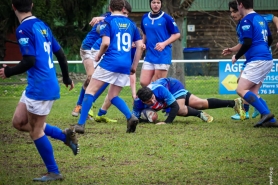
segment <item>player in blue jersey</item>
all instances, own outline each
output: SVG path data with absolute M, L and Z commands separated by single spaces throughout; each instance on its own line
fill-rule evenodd
M 162 0 L 150 0 L 150 5 L 151 11 L 143 16 L 141 22 L 141 28 L 144 34 L 143 39 L 143 43 L 146 43 L 146 53 L 140 76 L 140 82 L 141 86 L 145 86 L 149 85 L 151 81 L 158 80 L 156 79 L 167 77 L 168 71 L 171 64 L 172 56 L 172 47 L 171 43 L 177 40 L 180 36 L 179 30 L 173 18 L 161 10 Z
M 54 157 L 52 146 L 47 136 L 51 136 L 51 137 L 62 141 L 71 148 L 75 156 L 78 152 L 78 145 L 75 133 L 72 129 L 66 129 L 63 131 L 57 127 L 45 123 L 46 118 L 50 111 L 55 100 L 60 98 L 60 89 L 56 74 L 52 57 L 52 53 L 54 53 L 59 62 L 63 77 L 63 82 L 67 87 L 70 86 L 70 90 L 75 86 L 69 76 L 68 71 L 67 60 L 61 47 L 53 36 L 49 27 L 39 19 L 32 15 L 31 11 L 33 5 L 32 0 L 12 0 L 12 7 L 21 25 L 16 30 L 16 37 L 18 41 L 23 58 L 15 67 L 9 67 L 5 65 L 0 70 L 0 77 L 5 78 L 22 73 L 27 72 L 27 86 L 25 90 L 22 94 L 21 98 L 16 108 L 12 121 L 14 127 L 20 131 L 29 132 L 30 136 L 34 143 L 41 157 L 45 164 L 48 173 L 44 176 L 32 180 L 37 181 L 44 181 L 61 180 L 63 178 L 59 171 L 57 164 Z
M 111 0 L 109 5 L 111 12 L 111 16 L 105 18 L 103 28 L 100 33 L 102 40 L 100 50 L 95 59 L 97 62 L 101 59 L 86 90 L 82 106 L 80 118 L 78 122 L 75 126 L 75 131 L 79 133 L 84 133 L 86 118 L 90 108 L 95 101 L 108 85 L 110 84 L 108 92 L 108 100 L 114 105 L 124 114 L 127 120 L 127 133 L 135 132 L 138 121 L 136 117 L 132 115 L 126 103 L 118 96 L 123 87 L 130 80 L 129 75 L 135 73 L 139 61 L 142 53 L 142 41 L 138 30 L 134 22 L 124 16 L 123 12 L 125 3 L 123 0 Z M 136 51 L 133 63 L 131 59 L 131 52 L 132 42 L 134 42 L 136 46 Z
M 240 14 L 237 7 L 237 3 L 235 0 L 229 2 L 229 11 L 231 12 L 231 16 L 233 20 L 238 21 L 237 28 L 236 27 L 238 38 L 240 38 L 240 34 L 239 30 L 240 20 L 242 19 L 242 15 L 240 15 Z M 278 17 L 277 17 L 272 14 L 264 14 L 266 15 L 261 15 L 268 23 L 273 22 L 276 26 L 278 31 Z M 239 39 L 239 43 L 236 46 L 229 48 L 224 49 L 222 54 L 225 55 L 225 56 L 234 52 L 237 52 L 240 48 L 242 43 L 241 43 Z M 245 114 L 245 119 L 249 119 L 249 105 L 245 100 L 244 102 L 244 108 L 246 113 Z M 239 114 L 236 114 L 230 117 L 235 120 L 240 120 L 240 118 Z M 259 112 L 255 109 L 252 115 L 252 118 L 254 118 L 258 116 L 259 114 Z M 240 78 L 241 74 L 239 77 Z M 244 66 L 243 67 L 244 69 Z M 242 70 L 241 71 L 242 73 Z
M 253 9 L 253 0 L 237 0 L 237 6 L 239 11 L 243 18 L 240 22 L 239 29 L 240 41 L 242 41 L 242 44 L 236 55 L 233 55 L 232 60 L 233 65 L 242 55 L 245 55 L 246 60 L 244 69 L 238 82 L 237 93 L 241 97 L 247 102 L 257 109 L 261 115 L 261 119 L 253 127 L 277 127 L 278 125 L 276 120 L 273 115 L 268 108 L 267 103 L 258 96 L 258 92 L 266 75 L 270 72 L 273 66 L 273 62 L 272 55 L 269 49 L 273 41 L 272 36 L 266 21 L 263 17 L 256 13 Z
M 80 54 L 84 67 L 86 71 L 87 77 L 82 87 L 81 88 L 78 100 L 75 107 L 72 112 L 72 116 L 79 116 L 80 111 L 82 107 L 82 102 L 84 97 L 85 91 L 88 85 L 92 75 L 94 71 L 94 51 L 91 50 L 91 49 L 93 45 L 100 37 L 99 33 L 99 29 L 100 25 L 99 24 L 95 24 L 92 28 L 91 30 L 86 36 L 82 43 L 80 50 Z M 110 15 L 110 12 L 103 15 L 102 16 L 103 18 Z
M 169 115 L 164 122 L 160 122 L 156 124 L 161 124 L 172 123 L 176 116 L 184 116 L 182 117 L 193 116 L 198 117 L 204 121 L 209 123 L 213 121 L 213 117 L 204 112 L 199 110 L 209 109 L 222 108 L 228 107 L 233 108 L 238 112 L 242 109 L 242 105 L 239 100 L 240 98 L 233 100 L 223 100 L 212 98 L 206 99 L 202 99 L 192 94 L 185 89 L 182 83 L 178 80 L 174 78 L 162 78 L 153 82 L 146 87 L 141 88 L 137 92 L 138 99 L 134 100 L 133 113 L 136 117 L 140 118 L 141 111 L 146 108 L 150 108 L 158 111 L 162 109 L 170 109 Z

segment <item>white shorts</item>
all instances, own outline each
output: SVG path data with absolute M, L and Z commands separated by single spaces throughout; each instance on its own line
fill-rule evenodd
M 104 69 L 99 66 L 98 65 L 93 75 L 92 74 L 92 78 L 105 82 L 111 84 L 122 87 L 131 85 L 130 84 L 130 75 L 119 73 L 112 72 Z
M 93 60 L 94 68 L 98 65 L 98 62 L 95 62 L 95 57 L 99 51 L 100 50 L 93 50 L 95 49 L 87 50 L 83 50 L 81 47 L 80 49 L 80 56 L 82 60 L 83 63 L 85 61 L 83 60 L 89 59 Z
M 168 71 L 170 67 L 170 65 L 166 64 L 153 64 L 146 61 L 144 61 L 142 67 L 142 69 L 147 70 L 164 70 Z
M 266 76 L 271 70 L 273 66 L 273 61 L 271 60 L 268 61 L 264 60 L 261 60 L 257 61 L 248 62 L 246 65 L 246 66 L 243 71 L 241 77 L 242 78 L 246 79 L 256 84 L 258 84 L 261 82 L 263 82 Z
M 51 109 L 54 102 L 54 100 L 48 101 L 44 101 L 29 99 L 31 98 L 26 97 L 25 90 L 22 94 L 21 99 L 20 97 L 20 102 L 24 103 L 26 105 L 27 111 L 36 115 L 41 115 L 41 116 L 49 114 Z

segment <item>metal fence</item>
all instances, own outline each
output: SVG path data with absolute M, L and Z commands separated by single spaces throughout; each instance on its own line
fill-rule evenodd
M 172 63 L 184 63 L 185 79 L 186 89 L 188 89 L 191 93 L 200 95 L 205 94 L 218 94 L 219 90 L 219 79 L 218 74 L 219 70 L 218 66 L 220 61 L 227 62 L 231 62 L 231 60 L 223 59 L 214 59 L 212 60 L 173 60 Z M 86 79 L 85 70 L 82 61 L 68 61 L 70 74 L 71 78 L 77 83 L 79 82 L 82 83 Z M 25 78 L 21 76 L 18 82 L 14 82 L 18 80 L 0 80 L 0 93 L 5 89 L 4 85 L 23 84 L 27 82 L 21 78 Z M 140 88 L 139 81 L 140 74 L 141 66 L 143 62 L 141 59 L 136 73 L 137 79 L 137 88 Z M 57 61 L 54 61 L 58 77 L 60 77 L 61 72 Z M 0 64 L 16 64 L 20 61 L 0 61 Z M 122 93 L 130 93 L 130 91 L 125 91 Z M 244 61 L 243 59 L 238 61 Z

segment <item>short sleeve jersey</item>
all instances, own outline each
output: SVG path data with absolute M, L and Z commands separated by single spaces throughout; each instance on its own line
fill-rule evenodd
M 269 50 L 268 42 L 268 38 L 271 34 L 267 23 L 263 17 L 258 14 L 254 12 L 245 16 L 241 21 L 239 27 L 240 36 L 240 40 L 242 40 L 245 38 L 251 38 L 252 40 L 252 44 L 250 48 L 245 54 L 246 59 L 246 63 L 253 61 L 260 60 L 272 60 L 272 56 Z
M 171 35 L 174 34 L 179 33 L 179 30 L 173 18 L 164 12 L 161 13 L 161 15 L 155 18 L 151 18 L 151 13 L 149 12 L 142 17 L 141 24 L 141 28 L 143 32 L 146 36 L 146 52 L 145 61 L 155 64 L 171 64 L 172 56 L 172 49 L 171 51 L 172 46 L 171 44 L 166 46 L 163 51 L 158 51 L 154 49 L 157 43 L 162 42 L 170 38 Z
M 131 53 L 132 43 L 142 39 L 141 38 L 139 32 L 134 22 L 128 18 L 122 15 L 118 15 L 113 14 L 104 20 L 103 27 L 100 32 L 101 37 L 106 36 L 110 38 L 110 44 L 101 61 L 100 62 L 99 66 L 107 70 L 112 72 L 126 74 L 130 75 L 131 64 L 132 66 Z
M 57 52 L 61 47 L 53 36 L 51 30 L 43 21 L 33 16 L 26 19 L 24 19 L 16 30 L 16 37 L 19 44 L 22 56 L 26 55 L 35 57 L 36 61 L 35 65 L 27 71 L 27 76 L 28 84 L 26 88 L 26 96 L 31 99 L 38 100 L 54 100 L 60 98 L 60 90 L 57 78 L 52 56 L 53 52 Z

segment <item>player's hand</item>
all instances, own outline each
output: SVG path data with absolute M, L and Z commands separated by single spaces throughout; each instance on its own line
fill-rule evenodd
M 154 49 L 158 51 L 160 51 L 164 50 L 165 46 L 166 45 L 162 42 L 158 43 L 157 43 Z
M 132 67 L 130 73 L 130 75 L 133 75 L 136 71 L 137 70 Z
M 2 68 L 0 68 L 0 76 L 3 80 L 4 79 L 6 78 L 5 71 L 5 67 L 7 67 L 6 63 L 5 65 L 4 63 Z
M 232 58 L 232 64 L 234 64 L 237 60 L 235 57 L 235 55 L 233 55 Z
M 96 17 L 92 18 L 92 19 L 89 24 L 92 26 L 93 26 L 98 23 L 104 19 L 104 17 Z
M 143 45 L 141 46 L 143 51 L 146 49 L 146 45 L 145 44 L 141 44 Z
M 233 52 L 228 48 L 227 48 L 222 51 L 222 55 L 226 56 L 227 55 L 231 54 Z
M 68 89 L 69 86 L 70 85 L 69 91 L 71 91 L 74 87 L 74 82 L 69 78 L 67 79 L 63 79 L 63 82 Z
M 99 62 L 99 61 L 101 57 L 98 55 L 95 56 L 95 61 L 98 62 Z

